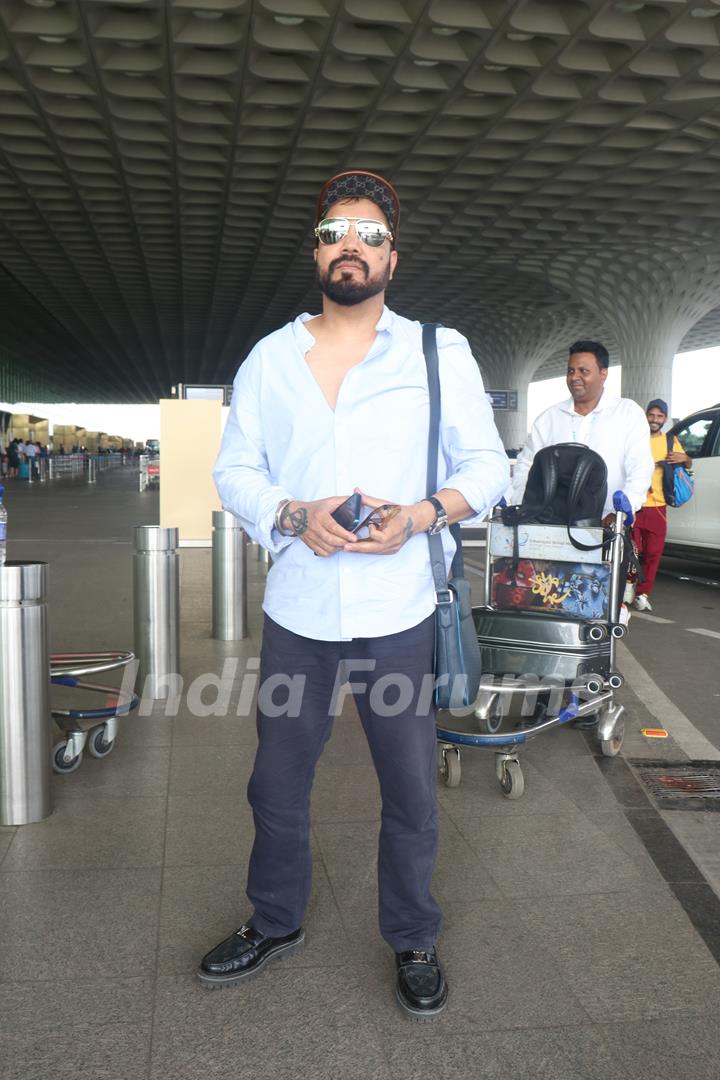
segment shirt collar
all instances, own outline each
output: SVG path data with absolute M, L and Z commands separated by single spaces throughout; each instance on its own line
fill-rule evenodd
M 314 344 L 315 339 L 306 326 L 308 322 L 317 316 L 305 312 L 296 317 L 291 325 L 294 333 L 299 340 L 306 343 L 306 348 Z M 379 332 L 391 332 L 394 316 L 393 312 L 384 304 L 382 311 L 375 328 Z
M 610 394 L 603 390 L 600 398 L 594 409 L 588 415 L 592 415 L 595 413 L 600 412 L 615 405 L 619 402 L 619 398 Z M 560 410 L 571 415 L 581 416 L 575 412 L 574 399 L 571 397 L 560 404 Z

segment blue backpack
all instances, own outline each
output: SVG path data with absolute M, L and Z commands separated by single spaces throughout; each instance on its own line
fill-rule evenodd
M 692 476 L 684 466 L 672 464 L 662 460 L 659 464 L 662 471 L 663 493 L 667 505 L 671 507 L 679 507 L 686 503 L 693 495 L 695 490 Z M 668 453 L 672 452 L 674 443 L 674 436 L 668 432 L 666 437 Z

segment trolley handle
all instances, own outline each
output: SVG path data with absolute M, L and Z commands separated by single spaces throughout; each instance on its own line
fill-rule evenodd
M 55 677 L 64 676 L 79 677 L 85 675 L 108 671 L 126 666 L 135 659 L 134 653 L 130 651 L 119 651 L 115 652 L 59 653 L 51 653 L 50 660 L 51 676 Z
M 623 515 L 628 526 L 632 525 L 634 520 L 634 514 L 629 500 L 625 493 L 621 490 L 616 490 L 613 495 L 613 507 L 616 513 L 616 532 L 623 528 Z

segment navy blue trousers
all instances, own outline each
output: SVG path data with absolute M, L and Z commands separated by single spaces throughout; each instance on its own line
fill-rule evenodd
M 295 635 L 265 616 L 257 716 L 259 746 L 247 794 L 255 821 L 255 839 L 249 865 L 247 894 L 254 907 L 251 923 L 270 937 L 288 935 L 302 924 L 310 892 L 312 868 L 310 845 L 310 798 L 316 763 L 332 731 L 339 666 L 349 673 L 349 680 L 367 688 L 353 693 L 381 787 L 382 809 L 378 856 L 379 919 L 381 935 L 395 951 L 432 948 L 440 930 L 441 912 L 429 889 L 438 845 L 435 709 L 427 686 L 433 663 L 434 615 L 409 630 L 387 636 L 340 642 L 319 641 Z M 283 676 L 304 684 L 298 715 L 279 715 L 265 693 L 275 683 L 274 703 L 289 696 L 278 688 L 278 678 Z M 354 661 L 366 670 L 351 670 Z

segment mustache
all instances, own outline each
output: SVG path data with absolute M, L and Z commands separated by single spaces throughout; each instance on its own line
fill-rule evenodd
M 369 265 L 358 256 L 340 256 L 330 262 L 328 269 L 328 274 L 330 274 L 342 264 L 353 264 L 359 266 L 364 272 L 366 276 L 369 275 Z

